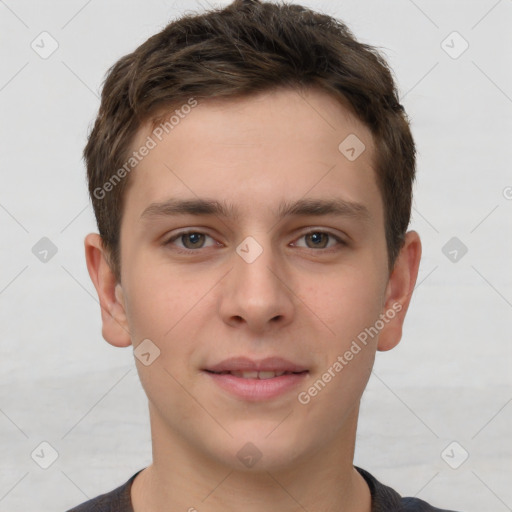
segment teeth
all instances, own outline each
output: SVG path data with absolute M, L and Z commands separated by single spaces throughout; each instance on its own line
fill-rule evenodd
M 254 379 L 258 378 L 258 372 L 256 371 L 251 371 L 247 372 L 230 372 L 235 376 L 250 379 Z
M 288 372 L 283 371 L 279 372 L 269 371 L 263 371 L 259 372 L 255 371 L 244 371 L 246 372 L 238 371 L 232 371 L 231 374 L 237 377 L 248 379 L 262 379 L 260 380 L 268 379 L 280 376 Z
M 263 372 L 259 372 L 258 377 L 260 379 L 268 379 L 277 376 L 276 372 L 270 371 L 261 371 Z

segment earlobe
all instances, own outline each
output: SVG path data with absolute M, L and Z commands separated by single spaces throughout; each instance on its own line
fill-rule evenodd
M 388 321 L 380 332 L 377 348 L 380 351 L 386 351 L 392 349 L 400 342 L 402 335 L 402 328 L 416 282 L 421 258 L 421 242 L 418 233 L 414 231 L 409 231 L 406 235 L 404 244 L 398 256 L 392 273 L 388 281 L 385 296 L 384 306 L 382 313 L 385 314 Z
M 102 326 L 102 334 L 105 340 L 113 346 L 124 347 L 131 345 L 131 338 L 126 313 L 124 295 L 120 283 L 117 283 L 114 275 L 108 263 L 104 247 L 100 235 L 95 233 L 90 233 L 85 238 L 84 242 L 86 262 L 89 274 L 97 292 L 101 308 Z

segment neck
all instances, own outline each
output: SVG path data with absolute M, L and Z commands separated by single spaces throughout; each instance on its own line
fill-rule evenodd
M 281 512 L 290 512 L 300 510 L 334 512 L 371 512 L 371 499 L 369 489 L 363 478 L 353 467 L 353 460 L 358 410 L 354 410 L 334 442 L 313 453 L 304 454 L 301 458 L 295 458 L 292 463 L 283 465 L 242 470 L 231 467 L 209 457 L 185 441 L 170 434 L 157 414 L 150 406 L 151 426 L 153 446 L 153 463 L 141 472 L 134 480 L 131 493 L 134 512 L 152 512 L 174 510 L 193 512 L 226 512 L 243 510 L 247 512 L 258 512 L 277 509 Z

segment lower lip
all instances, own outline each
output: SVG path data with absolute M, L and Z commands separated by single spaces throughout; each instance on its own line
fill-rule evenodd
M 231 374 L 218 374 L 206 371 L 204 372 L 212 378 L 215 383 L 225 390 L 245 400 L 254 401 L 268 400 L 283 394 L 297 387 L 309 373 L 305 372 L 298 374 L 288 374 L 268 379 L 253 379 L 237 377 Z

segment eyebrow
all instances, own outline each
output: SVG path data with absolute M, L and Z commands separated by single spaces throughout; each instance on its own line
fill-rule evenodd
M 279 220 L 291 216 L 321 216 L 330 215 L 347 217 L 366 222 L 370 220 L 371 216 L 367 207 L 363 204 L 345 200 L 340 198 L 333 199 L 301 199 L 294 202 L 282 202 L 274 214 Z M 171 198 L 165 201 L 150 204 L 143 212 L 139 218 L 144 219 L 150 219 L 158 217 L 165 217 L 183 215 L 210 216 L 217 216 L 236 220 L 240 217 L 239 212 L 233 204 L 215 200 L 205 199 L 181 199 Z

